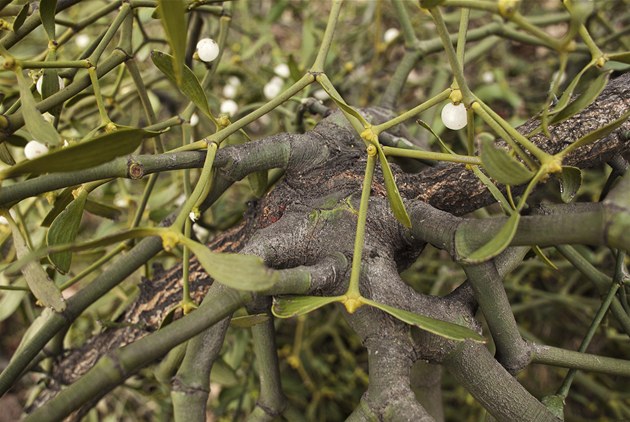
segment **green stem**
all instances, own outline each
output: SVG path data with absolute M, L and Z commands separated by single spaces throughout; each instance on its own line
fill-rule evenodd
M 198 310 L 140 339 L 135 342 L 102 357 L 93 368 L 71 386 L 61 392 L 53 399 L 27 416 L 24 420 L 43 422 L 61 420 L 73 411 L 95 397 L 101 397 L 121 383 L 141 368 L 163 356 L 171 349 L 217 323 L 251 300 L 251 295 L 246 293 L 224 288 L 216 282 Z
M 195 212 L 195 208 L 204 200 L 208 193 L 212 184 L 212 168 L 218 145 L 214 142 L 209 142 L 207 145 L 206 159 L 197 183 L 191 195 L 188 197 L 175 221 L 172 226 L 181 230 L 184 225 L 185 220 L 190 218 L 190 213 Z
M 132 10 L 130 4 L 125 2 L 119 9 L 119 12 L 115 19 L 110 23 L 108 28 L 105 34 L 94 51 L 88 59 L 91 63 L 96 64 L 99 60 L 104 51 L 116 34 L 118 30 L 121 25 L 125 20 L 127 16 Z
M 623 376 L 630 377 L 630 363 L 628 360 L 618 359 L 596 355 L 553 347 L 534 344 L 531 348 L 531 363 L 550 365 L 559 367 L 570 368 L 574 370 L 579 370 L 596 372 L 616 376 Z
M 448 59 L 450 66 L 459 89 L 461 90 L 465 104 L 469 106 L 474 99 L 474 96 L 467 84 L 464 76 L 462 64 L 458 59 L 457 54 L 451 42 L 449 33 L 441 13 L 437 7 L 429 9 L 436 25 L 436 29 L 440 38 Z
M 287 401 L 282 391 L 280 372 L 279 366 L 273 315 L 267 309 L 266 312 L 268 318 L 265 322 L 253 326 L 251 330 L 253 339 L 254 353 L 259 374 L 260 390 L 260 394 L 256 406 L 250 415 L 247 421 L 263 421 L 274 420 L 270 415 L 278 415 L 287 407 Z
M 315 73 L 324 72 L 325 61 L 331 46 L 333 40 L 336 27 L 339 19 L 339 15 L 343 1 L 344 0 L 333 0 L 332 7 L 329 16 L 324 35 L 316 58 L 309 72 Z
M 88 71 L 92 84 L 97 105 L 101 121 L 101 126 L 105 127 L 109 124 L 112 123 L 109 117 L 105 108 L 101 93 L 100 86 L 96 73 L 96 69 L 93 67 L 89 67 Z
M 557 245 L 556 249 L 581 273 L 592 283 L 602 295 L 609 289 L 612 282 L 610 277 L 602 273 L 583 257 L 574 247 L 567 245 Z M 630 335 L 630 318 L 617 298 L 614 298 L 611 307 L 611 311 L 627 335 Z
M 418 41 L 410 19 L 408 11 L 405 5 L 405 1 L 401 0 L 391 0 L 400 25 L 401 27 L 405 43 L 405 47 L 409 49 L 413 47 Z
M 376 134 L 387 130 L 397 125 L 438 104 L 447 99 L 452 89 L 448 88 L 430 99 L 411 109 L 388 121 L 372 127 Z
M 266 103 L 255 111 L 245 116 L 221 130 L 203 140 L 191 143 L 191 144 L 171 150 L 170 152 L 192 150 L 196 150 L 204 147 L 209 142 L 215 142 L 219 144 L 226 139 L 232 134 L 271 111 L 278 106 L 287 101 L 294 95 L 310 84 L 315 81 L 315 76 L 310 73 L 306 73 L 301 79 L 275 98 Z
M 368 149 L 368 154 L 365 174 L 363 184 L 357 223 L 356 235 L 355 236 L 354 248 L 349 285 L 346 294 L 350 299 L 355 299 L 360 297 L 359 283 L 360 277 L 362 256 L 362 252 L 364 244 L 368 206 L 370 195 L 376 160 L 376 150 L 372 145 Z
M 115 248 L 99 259 L 81 271 L 81 272 L 65 282 L 59 287 L 62 291 L 72 286 L 108 262 L 117 255 L 123 251 L 127 248 L 126 244 L 122 243 Z
M 605 298 L 597 312 L 586 335 L 585 336 L 578 350 L 579 353 L 584 353 L 590 344 L 595 334 L 609 309 L 619 287 L 623 276 L 622 269 L 625 253 L 621 251 L 617 251 L 615 273 L 608 292 Z M 571 369 L 567 374 L 561 386 L 556 394 L 562 397 L 563 399 L 567 397 L 572 383 L 577 371 L 576 369 Z
M 421 159 L 441 161 L 452 162 L 473 165 L 481 165 L 481 161 L 479 157 L 454 154 L 432 152 L 430 151 L 415 150 L 383 146 L 383 150 L 386 156 L 391 156 Z
M 90 68 L 92 65 L 89 60 L 67 60 L 45 61 L 23 60 L 17 60 L 16 63 L 19 66 L 25 69 L 32 69 L 55 68 Z
M 478 115 L 494 130 L 496 134 L 504 140 L 526 164 L 531 169 L 539 168 L 526 153 L 521 149 L 508 132 L 506 126 L 511 128 L 512 127 L 501 119 L 499 122 L 494 118 L 491 110 L 480 101 L 475 101 L 472 106 L 473 111 Z M 500 124 L 502 120 L 505 124 L 506 125 Z M 534 145 L 537 150 L 539 148 Z
M 457 45 L 456 55 L 459 63 L 462 65 L 462 71 L 465 60 L 465 51 L 466 39 L 469 21 L 470 13 L 470 8 L 462 8 L 460 18 L 460 24 L 458 32 Z

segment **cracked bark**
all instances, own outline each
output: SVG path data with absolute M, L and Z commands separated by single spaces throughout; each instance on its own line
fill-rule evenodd
M 215 239 L 208 247 L 218 251 L 244 251 L 261 256 L 271 268 L 286 268 L 315 264 L 341 253 L 351 262 L 359 196 L 365 163 L 364 144 L 336 112 L 305 135 L 282 135 L 224 150 L 216 157 L 220 180 L 209 198 L 215 198 L 233 181 L 242 178 L 246 173 L 264 168 L 270 162 L 276 167 L 286 168 L 285 178 L 265 197 L 252 206 L 239 226 Z M 397 274 L 418 256 L 426 242 L 441 244 L 440 239 L 450 233 L 453 215 L 462 215 L 493 202 L 492 196 L 464 165 L 440 164 L 416 174 L 403 173 L 393 164 L 400 191 L 416 224 L 411 232 L 404 230 L 393 218 L 386 199 L 383 179 L 378 169 L 373 183 L 367 224 L 361 289 L 365 296 L 387 304 L 428 316 L 480 328 L 474 317 L 476 305 L 472 288 L 466 283 L 451 294 L 440 298 L 419 294 L 403 283 Z M 545 408 L 516 382 L 483 346 L 456 343 L 410 327 L 375 309 L 365 307 L 346 317 L 366 346 L 375 365 L 370 367 L 370 385 L 360 408 L 380 417 L 428 418 L 427 413 L 412 395 L 409 381 L 411 364 L 421 359 L 444 365 L 500 420 L 554 420 Z M 128 344 L 156 330 L 163 318 L 179 301 L 180 266 L 160 273 L 152 280 L 142 282 L 140 297 L 120 321 L 130 325 L 105 331 L 77 350 L 66 353 L 55 366 L 49 387 L 36 404 L 41 404 L 56 394 L 61 385 L 71 383 L 92 366 L 99 355 Z M 596 101 L 579 115 L 552 128 L 552 140 L 537 134 L 531 139 L 546 151 L 554 153 L 595 128 L 614 120 L 630 108 L 630 73 L 611 81 Z M 626 151 L 630 122 L 626 121 L 619 129 L 591 145 L 580 148 L 567 157 L 565 164 L 584 168 L 599 165 Z M 311 292 L 323 295 L 335 295 L 345 292 L 348 271 L 337 271 L 334 276 L 312 286 Z M 194 297 L 199 300 L 213 282 L 193 259 L 190 274 Z M 482 386 L 496 385 L 497 389 L 476 387 L 465 380 L 484 374 Z M 369 109 L 373 119 L 382 120 L 389 112 L 381 109 Z M 532 119 L 518 129 L 526 134 L 537 125 Z M 394 416 L 391 412 L 393 405 L 404 403 L 405 409 Z M 270 145 L 274 145 L 272 157 L 259 158 Z M 419 201 L 436 208 L 414 207 Z M 499 387 L 502 382 L 514 389 Z M 443 228 L 436 236 L 436 226 Z

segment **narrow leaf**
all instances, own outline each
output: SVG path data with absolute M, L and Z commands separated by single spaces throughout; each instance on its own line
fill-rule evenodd
M 42 174 L 42 173 L 63 172 L 84 169 L 108 162 L 117 157 L 132 153 L 141 143 L 143 138 L 154 135 L 154 132 L 149 132 L 142 129 L 124 128 L 111 133 L 105 134 L 94 138 L 44 155 L 32 160 L 26 160 L 0 173 L 0 179 L 27 173 Z
M 260 324 L 269 320 L 269 316 L 263 313 L 263 314 L 248 315 L 239 317 L 235 317 L 230 320 L 230 326 L 237 328 L 250 328 L 256 325 Z
M 592 103 L 603 90 L 607 83 L 611 72 L 610 71 L 603 73 L 589 83 L 585 91 L 571 103 L 554 115 L 550 120 L 550 124 L 555 124 L 569 118 L 582 110 Z
M 62 312 L 67 307 L 59 289 L 55 284 L 48 276 L 46 272 L 38 262 L 30 261 L 20 268 L 30 290 L 36 298 L 43 306 L 52 308 L 55 312 Z M 14 244 L 18 258 L 21 258 L 29 255 L 30 251 L 27 246 L 18 227 L 13 220 L 7 213 L 6 217 L 12 230 Z
M 394 179 L 394 177 L 381 146 L 377 144 L 378 156 L 381 166 L 388 198 L 393 213 L 397 220 L 405 227 L 411 227 L 411 222 L 407 212 Z
M 167 40 L 171 48 L 172 55 L 171 60 L 175 82 L 179 86 L 183 85 L 184 73 L 184 63 L 186 47 L 186 37 L 187 33 L 186 24 L 186 6 L 184 0 L 158 0 L 158 4 L 162 25 L 166 34 Z
M 42 115 L 37 109 L 35 100 L 30 90 L 30 84 L 24 76 L 21 69 L 16 70 L 22 106 L 22 111 L 25 123 L 27 129 L 35 140 L 48 144 L 48 146 L 56 146 L 61 145 L 62 141 L 60 136 L 52 125 L 52 124 L 45 120 Z
M 213 363 L 210 375 L 210 380 L 221 385 L 225 387 L 232 387 L 240 384 L 240 380 L 234 369 L 227 364 L 221 357 Z
M 630 52 L 625 52 L 621 53 L 617 53 L 609 54 L 608 57 L 610 61 L 615 61 L 630 64 Z
M 451 154 L 455 154 L 455 153 L 441 138 L 432 128 L 428 123 L 420 119 L 415 121 L 421 126 L 429 131 L 437 140 L 443 152 Z
M 255 196 L 258 198 L 262 197 L 266 191 L 268 186 L 268 174 L 267 170 L 260 171 L 251 173 L 246 177 Z
M 369 305 L 377 308 L 408 324 L 412 325 L 429 332 L 446 338 L 458 341 L 463 341 L 469 339 L 477 342 L 484 343 L 486 339 L 469 328 L 449 322 L 439 320 L 417 314 L 363 298 L 362 300 Z
M 558 267 L 547 257 L 539 246 L 536 245 L 532 247 L 532 249 L 539 258 L 550 268 L 554 270 L 558 270 Z
M 279 279 L 279 275 L 276 271 L 265 266 L 264 261 L 258 256 L 233 253 L 218 253 L 212 252 L 207 246 L 184 237 L 179 240 L 192 251 L 197 257 L 200 263 L 206 272 L 217 281 L 230 287 L 241 290 L 252 291 L 258 291 L 270 289 Z
M 305 296 L 283 296 L 281 297 L 274 297 L 273 301 L 272 312 L 277 318 L 289 318 L 309 313 L 328 304 L 341 301 L 341 297 L 337 296 L 333 297 Z
M 57 0 L 41 0 L 39 8 L 40 8 L 40 15 L 43 26 L 47 34 L 49 40 L 56 40 L 55 31 L 55 15 L 57 3 Z
M 13 23 L 12 29 L 15 32 L 19 30 L 28 16 L 30 9 L 30 3 L 26 2 L 28 3 L 24 4 L 20 11 L 17 15 Z
M 43 227 L 49 227 L 57 216 L 74 200 L 72 193 L 73 190 L 77 188 L 77 185 L 68 187 L 56 196 L 54 205 L 52 209 L 48 213 L 40 225 Z
M 457 230 L 455 237 L 455 245 L 457 253 L 462 261 L 469 263 L 478 263 L 486 261 L 496 256 L 506 249 L 510 244 L 516 233 L 520 219 L 520 213 L 514 212 L 506 222 L 490 240 L 478 249 L 474 250 L 476 244 L 478 244 L 478 232 L 472 228 L 469 230 Z M 470 253 L 471 249 L 475 251 Z
M 501 206 L 503 210 L 509 213 L 512 210 L 509 202 L 503 194 L 491 180 L 476 166 L 472 166 L 472 170 L 477 177 L 488 189 L 491 193 L 494 198 Z
M 598 140 L 603 138 L 608 135 L 622 125 L 630 116 L 630 112 L 629 110 L 617 119 L 613 121 L 606 125 L 599 128 L 594 131 L 589 133 L 576 141 L 572 144 L 567 147 L 563 152 L 565 154 L 582 146 L 587 145 Z
M 88 199 L 85 205 L 85 210 L 92 214 L 105 218 L 112 220 L 116 220 L 121 216 L 121 211 L 117 208 L 101 202 L 89 199 Z
M 209 108 L 207 98 L 203 89 L 197 78 L 190 68 L 184 64 L 182 70 L 182 79 L 181 84 L 178 84 L 172 62 L 172 57 L 165 53 L 155 50 L 151 54 L 151 58 L 156 67 L 172 82 L 177 85 L 181 92 L 185 96 L 197 106 L 199 110 L 212 120 L 214 120 Z
M 12 315 L 17 309 L 28 292 L 24 290 L 4 291 L 0 289 L 0 322 L 4 321 Z M 0 273 L 0 287 L 9 285 L 5 277 Z
M 369 126 L 369 124 L 363 116 L 356 110 L 348 105 L 345 101 L 339 94 L 330 81 L 325 75 L 317 79 L 321 86 L 324 90 L 346 114 L 348 114 L 356 118 L 361 124 L 365 128 Z
M 47 233 L 46 240 L 48 246 L 73 243 L 77 236 L 85 205 L 88 194 L 87 190 L 80 188 L 80 191 L 76 198 L 57 216 L 51 225 Z M 72 258 L 72 252 L 68 251 L 53 253 L 49 254 L 49 260 L 61 274 L 65 274 L 69 271 Z
M 0 142 L 0 161 L 4 162 L 6 164 L 10 165 L 14 165 L 15 161 L 8 148 L 6 142 Z
M 586 66 L 579 72 L 569 84 L 555 105 L 553 111 L 551 111 L 551 114 L 556 114 L 563 110 L 569 103 L 572 97 L 574 92 L 580 81 L 582 77 L 586 72 L 589 68 L 589 66 Z
M 582 176 L 580 168 L 575 167 L 567 166 L 563 166 L 562 169 L 561 177 L 559 180 L 560 184 L 560 188 L 561 198 L 563 202 L 567 203 L 571 202 L 577 193 L 581 185 L 582 180 Z
M 493 142 L 488 139 L 481 140 L 481 152 L 480 157 L 484 168 L 490 176 L 499 182 L 508 185 L 520 185 L 525 183 L 533 177 L 534 173 L 528 169 L 520 162 L 509 155 L 507 151 L 494 147 Z

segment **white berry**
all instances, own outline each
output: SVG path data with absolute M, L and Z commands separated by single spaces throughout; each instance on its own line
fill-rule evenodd
M 228 78 L 227 83 L 229 85 L 236 87 L 240 86 L 241 82 L 241 80 L 236 76 L 232 76 Z
M 27 160 L 31 160 L 36 158 L 47 153 L 49 148 L 45 145 L 35 140 L 33 140 L 28 142 L 24 148 L 24 154 Z
M 226 114 L 229 116 L 233 116 L 237 111 L 238 110 L 238 106 L 236 102 L 230 99 L 227 100 L 221 103 L 220 109 L 221 113 Z
M 190 125 L 192 126 L 196 126 L 199 122 L 199 118 L 197 114 L 195 113 L 193 113 L 190 118 Z
M 230 99 L 235 97 L 236 96 L 237 88 L 236 86 L 230 84 L 226 84 L 223 88 L 222 92 L 224 97 Z
M 36 89 L 39 94 L 42 95 L 43 77 L 44 76 L 40 76 L 37 81 L 36 84 Z M 58 79 L 59 89 L 63 89 L 65 85 L 63 79 L 58 76 Z
M 278 76 L 284 78 L 288 78 L 290 75 L 290 70 L 288 66 L 288 65 L 283 63 L 278 65 L 274 67 L 274 73 Z
M 394 28 L 390 28 L 385 31 L 383 38 L 385 43 L 389 44 L 397 38 L 399 34 L 400 33 L 398 29 Z
M 456 130 L 464 128 L 467 124 L 467 114 L 465 106 L 461 103 L 457 105 L 451 103 L 447 103 L 443 108 L 441 112 L 441 116 L 443 124 L 448 128 L 452 130 Z
M 90 42 L 90 38 L 89 35 L 85 34 L 80 34 L 75 37 L 75 41 L 76 45 L 80 48 L 84 48 L 88 46 Z
M 197 44 L 197 52 L 200 60 L 206 62 L 210 62 L 214 60 L 218 57 L 219 53 L 219 47 L 217 43 L 213 39 L 209 38 L 205 38 L 200 40 Z
M 264 96 L 268 99 L 272 99 L 276 97 L 281 92 L 284 82 L 279 76 L 275 76 L 264 86 L 263 90 Z

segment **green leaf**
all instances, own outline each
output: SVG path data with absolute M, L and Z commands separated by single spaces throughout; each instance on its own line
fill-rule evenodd
M 56 40 L 55 31 L 55 15 L 57 3 L 57 0 L 41 0 L 39 5 L 41 21 L 46 32 L 49 40 Z
M 36 298 L 43 306 L 52 308 L 56 312 L 61 312 L 65 310 L 66 304 L 59 289 L 55 284 L 48 276 L 46 272 L 39 263 L 31 260 L 24 265 L 21 269 L 30 290 Z M 11 217 L 6 212 L 6 217 L 12 232 L 14 245 L 18 258 L 26 257 L 31 254 L 19 229 Z
M 38 174 L 79 170 L 96 166 L 108 162 L 117 157 L 132 153 L 141 143 L 144 137 L 151 136 L 156 133 L 134 128 L 123 128 L 62 149 L 57 150 L 32 160 L 26 160 L 0 173 L 0 179 L 27 173 Z
M 27 2 L 28 3 L 24 4 L 20 11 L 17 15 L 13 23 L 12 29 L 15 32 L 19 30 L 28 16 L 30 9 L 30 4 Z
M 10 165 L 14 165 L 15 161 L 8 148 L 6 142 L 0 142 L 0 160 L 6 164 Z
M 259 172 L 250 173 L 247 177 L 250 186 L 255 196 L 258 198 L 262 197 L 266 191 L 268 186 L 268 174 L 267 170 L 257 171 Z
M 455 246 L 457 254 L 462 262 L 471 263 L 480 263 L 488 260 L 496 256 L 505 250 L 510 244 L 516 233 L 520 219 L 520 213 L 514 212 L 505 223 L 492 238 L 480 247 L 475 248 L 480 242 L 479 233 L 473 226 L 469 226 L 467 230 L 457 230 L 455 237 Z
M 94 215 L 95 215 L 112 220 L 118 220 L 122 212 L 117 208 L 101 202 L 89 199 L 88 199 L 85 205 L 85 210 Z
M 569 146 L 562 152 L 566 154 L 568 152 L 576 149 L 582 146 L 587 145 L 598 140 L 603 138 L 615 130 L 623 124 L 630 116 L 630 112 L 629 110 L 617 119 L 604 126 L 601 127 L 592 132 L 591 132 L 579 139 Z
M 547 257 L 539 246 L 536 245 L 532 247 L 532 249 L 539 258 L 549 267 L 554 270 L 558 270 L 558 267 Z
M 481 142 L 481 152 L 480 157 L 484 168 L 490 176 L 500 183 L 508 185 L 520 185 L 525 183 L 533 177 L 534 173 L 528 169 L 520 162 L 514 158 L 504 149 L 495 148 L 493 141 L 484 138 Z
M 0 322 L 4 321 L 12 315 L 17 309 L 28 292 L 24 290 L 12 290 L 14 291 L 4 290 L 0 289 Z M 0 273 L 0 286 L 8 286 L 9 283 L 4 274 Z M 17 286 L 14 283 L 13 286 Z
M 561 177 L 559 180 L 560 184 L 560 188 L 561 198 L 563 202 L 567 203 L 571 202 L 577 193 L 581 185 L 582 180 L 582 176 L 580 168 L 575 167 L 567 166 L 563 166 L 562 169 Z
M 282 296 L 280 297 L 274 297 L 273 302 L 272 311 L 273 315 L 279 318 L 290 318 L 295 316 L 304 315 L 328 304 L 341 301 L 342 297 L 338 296 L 330 297 L 308 296 Z
M 610 61 L 615 61 L 627 64 L 630 64 L 630 52 L 621 52 L 623 53 L 618 53 L 608 54 L 608 57 Z
M 47 233 L 46 238 L 47 245 L 50 246 L 73 243 L 77 236 L 85 205 L 88 194 L 87 190 L 80 188 L 80 191 L 76 198 L 58 215 L 52 223 Z M 51 253 L 48 258 L 51 263 L 60 273 L 65 274 L 69 271 L 72 258 L 72 252 L 68 251 Z
M 56 196 L 54 205 L 52 209 L 48 213 L 40 225 L 43 227 L 49 227 L 57 216 L 66 208 L 68 204 L 74 200 L 72 193 L 73 190 L 77 188 L 76 184 L 75 186 L 66 187 L 61 193 Z
M 244 316 L 231 318 L 230 323 L 230 327 L 241 328 L 250 328 L 256 325 L 260 324 L 269 320 L 269 316 L 263 313 L 263 314 L 248 315 Z
M 479 179 L 488 189 L 491 193 L 494 198 L 501 206 L 503 210 L 509 213 L 511 210 L 510 204 L 503 194 L 491 180 L 476 166 L 471 166 L 474 173 Z
M 432 128 L 428 123 L 420 119 L 415 121 L 421 126 L 429 131 L 437 140 L 443 152 L 451 154 L 455 154 L 455 153 L 441 138 Z
M 214 362 L 211 369 L 210 378 L 212 382 L 217 383 L 224 387 L 232 387 L 240 384 L 240 380 L 233 368 L 228 365 L 222 358 L 220 358 Z
M 172 58 L 167 54 L 154 49 L 151 53 L 151 58 L 156 67 L 172 82 L 177 85 L 181 92 L 185 96 L 197 106 L 199 110 L 212 120 L 215 120 L 210 111 L 207 98 L 203 89 L 197 78 L 194 74 L 191 69 L 184 64 L 182 70 L 183 72 L 181 85 L 177 83 L 172 63 Z
M 378 156 L 381 166 L 388 198 L 393 213 L 397 220 L 405 227 L 411 227 L 411 222 L 407 212 L 394 179 L 394 177 L 381 146 L 377 144 Z
M 356 110 L 347 104 L 343 98 L 339 94 L 330 81 L 325 75 L 317 79 L 321 86 L 324 90 L 335 102 L 344 112 L 344 113 L 356 118 L 361 124 L 365 128 L 369 127 L 370 125 L 360 113 Z
M 22 111 L 25 123 L 27 129 L 35 140 L 48 144 L 48 146 L 57 146 L 62 143 L 62 139 L 55 129 L 52 124 L 45 120 L 42 115 L 37 109 L 35 100 L 31 92 L 29 83 L 24 76 L 20 68 L 16 72 L 17 76 L 22 106 Z
M 468 339 L 485 344 L 485 338 L 469 328 L 456 324 L 427 317 L 380 303 L 364 298 L 363 297 L 362 301 L 367 304 L 381 310 L 406 323 L 440 336 L 457 341 L 463 341 Z
M 253 255 L 249 255 L 234 253 L 216 253 L 211 251 L 207 246 L 184 237 L 179 240 L 192 251 L 197 257 L 200 263 L 206 272 L 217 281 L 234 289 L 250 291 L 259 291 L 266 290 L 272 287 L 280 278 L 278 272 L 265 266 L 264 261 L 259 257 Z
M 582 77 L 590 67 L 586 65 L 574 78 L 569 84 L 555 105 L 552 114 L 558 113 L 568 105 L 570 101 L 574 91 L 578 85 Z
M 592 103 L 603 90 L 607 83 L 611 72 L 610 71 L 600 74 L 599 76 L 589 83 L 585 91 L 572 102 L 558 112 L 554 114 L 550 120 L 550 124 L 555 124 L 569 118 L 582 110 Z
M 186 3 L 182 0 L 158 0 L 158 6 L 160 10 L 160 17 L 172 54 L 171 61 L 174 79 L 178 86 L 182 86 L 184 82 L 184 63 L 186 47 L 186 37 L 187 33 L 186 24 Z

